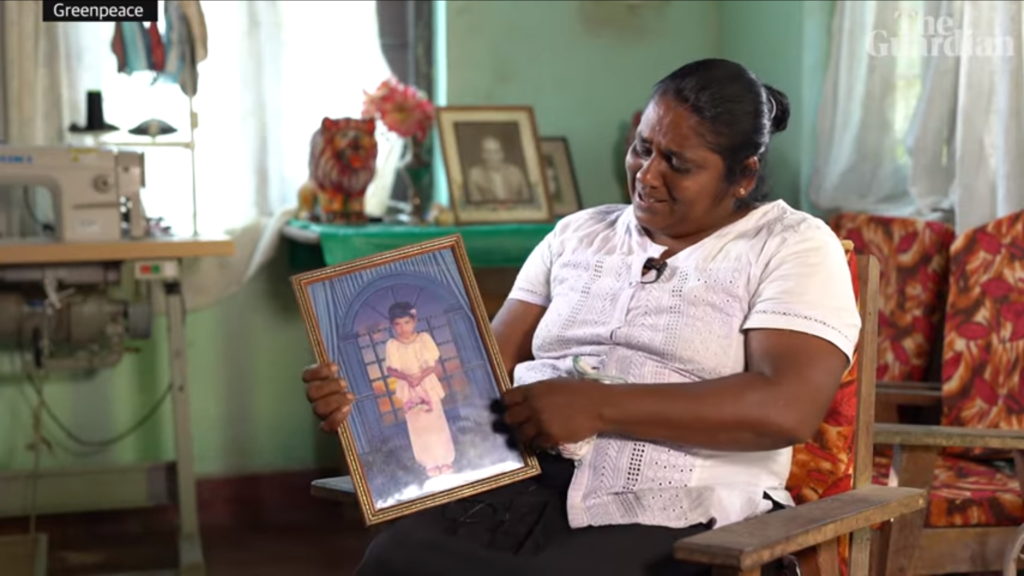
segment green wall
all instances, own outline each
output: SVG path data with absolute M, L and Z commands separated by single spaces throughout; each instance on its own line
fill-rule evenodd
M 448 33 L 438 59 L 447 54 L 448 66 L 439 72 L 440 86 L 435 91 L 441 104 L 525 104 L 534 106 L 540 134 L 568 136 L 586 205 L 622 200 L 620 141 L 631 113 L 643 105 L 651 85 L 668 71 L 688 60 L 715 55 L 737 59 L 791 96 L 795 113 L 789 130 L 780 136 L 771 153 L 776 189 L 785 199 L 799 199 L 808 179 L 817 99 L 823 75 L 831 2 L 581 2 L 482 1 L 438 3 L 439 27 Z M 298 372 L 312 357 L 287 279 L 291 272 L 283 249 L 273 261 L 237 294 L 212 308 L 190 314 L 187 325 L 193 425 L 197 472 L 205 476 L 330 466 L 340 459 L 336 439 L 318 432 L 298 383 Z M 81 379 L 47 382 L 46 396 L 75 432 L 90 438 L 106 437 L 129 426 L 151 403 L 167 380 L 162 323 L 156 337 L 116 368 Z M 113 450 L 93 455 L 72 456 L 59 449 L 42 459 L 46 468 L 165 458 L 172 456 L 169 403 L 158 417 Z M 31 422 L 24 385 L 5 380 L 0 381 L 0 470 L 29 468 L 32 459 L 26 450 Z M 68 445 L 51 427 L 51 438 Z
M 721 11 L 721 56 L 740 62 L 751 69 L 763 81 L 785 92 L 790 99 L 791 117 L 787 129 L 776 136 L 770 147 L 767 162 L 767 173 L 775 197 L 783 198 L 794 207 L 807 209 L 806 193 L 812 173 L 818 105 L 827 67 L 828 42 L 833 2 L 767 1 L 729 1 L 718 3 Z
M 588 205 L 623 201 L 625 192 L 621 171 L 623 160 L 619 145 L 633 111 L 642 108 L 653 83 L 683 62 L 714 52 L 718 39 L 718 7 L 713 2 L 652 2 L 648 3 L 543 1 L 493 2 L 449 1 L 447 13 L 448 38 L 447 97 L 450 105 L 533 105 L 540 136 L 568 136 L 580 188 Z
M 654 82 L 684 62 L 705 57 L 726 57 L 743 63 L 765 81 L 788 93 L 794 111 L 789 128 L 775 141 L 768 158 L 774 194 L 801 208 L 810 173 L 817 105 L 825 72 L 832 2 L 770 1 L 677 2 L 471 1 L 449 0 L 443 14 L 447 20 L 447 75 L 438 78 L 444 104 L 454 105 L 533 105 L 540 135 L 568 137 L 585 206 L 622 201 L 624 192 L 620 143 L 632 111 L 642 108 Z

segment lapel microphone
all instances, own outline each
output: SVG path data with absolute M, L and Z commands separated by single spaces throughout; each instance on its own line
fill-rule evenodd
M 649 284 L 657 282 L 664 273 L 667 267 L 667 262 L 663 260 L 655 258 L 647 258 L 644 263 L 642 269 L 642 278 L 640 282 L 642 284 Z M 655 277 L 651 280 L 646 281 L 642 279 L 651 271 L 655 271 Z

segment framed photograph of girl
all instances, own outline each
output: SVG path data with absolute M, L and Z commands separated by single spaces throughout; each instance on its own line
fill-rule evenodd
M 539 464 L 533 454 L 510 446 L 506 436 L 494 430 L 492 406 L 511 385 L 502 364 L 460 235 L 453 235 L 292 276 L 292 283 L 318 363 L 336 363 L 356 402 L 338 434 L 366 525 L 375 524 L 475 494 L 539 474 Z

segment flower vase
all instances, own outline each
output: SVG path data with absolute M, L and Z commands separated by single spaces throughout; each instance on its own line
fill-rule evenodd
M 407 137 L 403 142 L 403 155 L 399 161 L 395 180 L 389 200 L 385 220 L 392 223 L 421 224 L 427 220 L 432 198 L 432 187 L 429 148 L 424 143 Z

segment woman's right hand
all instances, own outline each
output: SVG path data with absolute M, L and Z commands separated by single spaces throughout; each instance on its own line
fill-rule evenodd
M 339 429 L 350 412 L 354 397 L 348 389 L 347 383 L 339 377 L 339 370 L 337 366 L 332 364 L 318 364 L 307 367 L 302 374 L 302 379 L 306 387 L 306 395 L 314 413 L 321 421 L 320 428 L 326 432 L 334 432 Z

